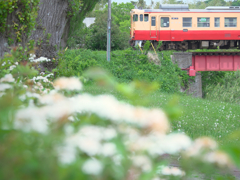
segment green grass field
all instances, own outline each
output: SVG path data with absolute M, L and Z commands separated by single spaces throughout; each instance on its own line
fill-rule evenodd
M 167 94 L 160 92 L 155 92 L 148 96 L 149 102 L 147 106 L 150 108 L 164 108 L 169 102 L 174 97 L 178 96 L 179 100 L 179 104 L 178 105 L 181 109 L 183 113 L 180 117 L 172 122 L 172 131 L 180 131 L 185 133 L 194 139 L 198 137 L 205 136 L 209 136 L 217 140 L 221 144 L 227 143 L 229 140 L 227 137 L 235 131 L 240 129 L 240 110 L 239 105 L 216 101 L 211 101 L 203 99 L 198 98 L 194 98 L 186 95 L 175 95 Z M 111 94 L 115 96 L 119 100 L 124 101 L 128 100 L 121 94 L 114 90 L 108 90 L 91 85 L 85 87 L 85 92 L 95 95 L 102 94 Z M 237 143 L 240 140 L 236 138 L 231 140 Z

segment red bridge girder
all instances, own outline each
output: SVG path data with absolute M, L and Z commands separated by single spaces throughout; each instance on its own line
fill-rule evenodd
M 184 70 L 188 70 L 189 74 L 189 76 L 196 76 L 196 72 L 199 71 L 236 71 L 240 69 L 240 52 L 196 52 L 192 53 L 192 66 Z

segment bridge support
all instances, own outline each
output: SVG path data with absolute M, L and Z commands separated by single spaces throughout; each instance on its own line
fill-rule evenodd
M 186 93 L 195 97 L 199 97 L 202 98 L 202 84 L 201 73 L 197 73 L 194 69 L 192 71 L 189 71 L 191 68 L 192 64 L 192 53 L 175 52 L 171 57 L 173 63 L 178 64 L 179 67 L 184 70 L 188 70 L 189 72 L 189 73 L 193 73 L 194 72 L 195 79 L 194 80 L 190 80 L 189 84 L 187 89 L 181 88 L 181 91 Z
M 187 92 L 188 94 L 192 94 L 196 97 L 202 97 L 202 86 L 201 75 L 198 71 L 235 71 L 240 70 L 240 52 L 194 52 L 190 53 L 184 52 L 175 52 L 177 53 L 173 53 L 172 58 L 173 63 L 176 63 L 183 70 L 187 70 L 190 77 L 191 76 L 195 76 L 195 81 L 190 83 Z

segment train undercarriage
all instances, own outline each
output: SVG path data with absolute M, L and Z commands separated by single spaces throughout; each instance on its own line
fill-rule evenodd
M 240 48 L 240 41 L 238 40 L 207 40 L 199 41 L 201 40 L 197 40 L 195 41 L 161 41 L 159 44 L 159 41 L 151 41 L 155 49 L 156 49 L 160 51 L 167 50 L 177 50 L 182 51 L 198 49 L 223 49 Z M 146 42 L 145 40 L 141 41 L 136 41 L 132 40 L 131 39 L 130 44 L 134 49 L 137 46 L 143 47 Z

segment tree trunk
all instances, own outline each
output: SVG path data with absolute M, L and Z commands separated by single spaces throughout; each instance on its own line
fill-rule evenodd
M 68 0 L 40 0 L 38 14 L 38 16 L 36 20 L 36 29 L 32 34 L 30 38 L 31 39 L 35 40 L 37 44 L 37 48 L 35 53 L 37 57 L 41 57 L 42 56 L 46 57 L 51 58 L 55 57 L 57 54 L 57 50 L 62 47 L 61 46 L 61 40 L 64 48 L 66 44 L 67 36 L 69 27 L 65 26 L 69 23 L 69 17 L 67 16 L 67 12 L 69 7 Z M 62 40 L 63 35 L 65 35 L 63 39 Z
M 20 2 L 18 5 L 18 8 L 7 16 L 7 23 L 6 21 L 7 26 L 4 32 L 0 32 L 0 58 L 3 57 L 4 54 L 10 52 L 11 50 L 11 48 L 15 47 L 19 44 L 20 44 L 24 47 L 26 43 L 28 40 L 27 35 L 23 33 L 20 38 L 21 40 L 21 42 L 18 42 L 17 39 L 16 30 L 13 29 L 13 24 L 20 24 L 20 22 L 17 16 L 17 13 L 21 12 L 21 9 L 22 7 Z
M 3 57 L 3 56 L 5 52 L 9 52 L 10 50 L 8 43 L 8 39 L 7 41 L 8 38 L 7 38 L 5 33 L 0 33 L 0 58 Z

